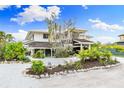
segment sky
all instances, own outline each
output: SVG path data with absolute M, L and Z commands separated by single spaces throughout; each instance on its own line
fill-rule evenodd
M 63 5 L 55 6 L 49 5 L 51 6 L 45 5 L 34 5 L 36 6 L 30 5 L 2 5 L 4 6 L 0 6 L 0 31 L 3 31 L 7 33 L 11 33 L 15 38 L 17 41 L 20 40 L 24 40 L 25 37 L 28 31 L 37 29 L 38 31 L 39 29 L 42 30 L 47 29 L 47 26 L 44 20 L 47 18 L 51 19 L 51 16 L 50 16 L 53 11 L 56 16 L 56 20 L 61 23 L 62 22 L 69 19 L 73 19 L 75 22 L 75 27 L 88 30 L 86 34 L 91 36 L 94 38 L 90 39 L 94 41 L 99 41 L 103 43 L 107 43 L 114 42 L 118 41 L 119 39 L 118 35 L 123 34 L 124 34 L 124 6 L 110 5 L 109 6 L 105 5 L 87 5 L 89 6 L 83 5 Z

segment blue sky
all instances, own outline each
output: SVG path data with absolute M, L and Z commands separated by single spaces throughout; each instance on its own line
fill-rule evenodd
M 77 28 L 86 29 L 88 30 L 87 34 L 93 36 L 92 40 L 96 41 L 100 41 L 104 43 L 119 41 L 118 35 L 120 34 L 124 34 L 124 6 L 103 6 L 99 5 L 95 6 L 79 6 L 73 5 L 75 6 L 70 5 L 58 6 L 24 6 L 26 5 L 21 6 L 17 5 L 19 6 L 0 6 L 0 29 L 1 31 L 5 31 L 7 33 L 12 33 L 18 41 L 19 40 L 23 40 L 27 32 L 31 30 L 38 29 L 47 29 L 47 27 L 44 21 L 45 16 L 50 17 L 46 14 L 50 14 L 52 10 L 53 11 L 54 11 L 57 17 L 57 21 L 60 22 L 61 22 L 70 18 L 75 20 L 76 26 Z

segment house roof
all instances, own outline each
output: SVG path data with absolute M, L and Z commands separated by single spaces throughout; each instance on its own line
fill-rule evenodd
M 45 47 L 50 48 L 52 45 L 48 42 L 38 42 L 34 41 L 36 42 L 31 42 L 29 43 L 29 47 Z
M 28 38 L 31 34 L 36 33 L 44 33 L 48 34 L 50 33 L 46 30 L 32 30 L 28 32 L 26 36 L 25 40 L 28 40 Z
M 87 31 L 88 30 L 77 28 L 73 30 L 70 32 L 75 32 L 82 33 Z M 67 31 L 68 30 L 64 31 L 67 32 Z
M 114 42 L 117 43 L 124 43 L 124 41 L 116 41 L 118 42 Z
M 119 34 L 121 35 L 117 35 L 120 36 L 124 36 L 124 34 Z
M 76 41 L 83 42 L 87 42 L 94 43 L 92 41 L 84 39 L 73 39 Z
M 25 40 L 28 40 L 29 36 L 34 33 L 44 33 L 49 34 L 48 30 L 44 29 L 46 30 L 30 30 L 27 34 Z M 80 33 L 84 33 L 88 30 L 77 28 L 74 30 L 71 31 L 73 32 L 75 32 L 78 33 L 76 32 Z M 65 32 L 67 32 L 66 30 Z
M 89 38 L 93 38 L 93 36 L 88 35 L 80 34 L 80 36 L 85 36 Z

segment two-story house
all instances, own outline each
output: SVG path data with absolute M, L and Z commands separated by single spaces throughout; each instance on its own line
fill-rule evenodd
M 39 49 L 44 51 L 44 55 L 48 56 L 52 56 L 54 52 L 55 48 L 56 47 L 53 47 L 50 43 L 48 37 L 49 39 L 49 33 L 48 31 L 34 30 L 33 31 L 29 31 L 27 34 L 26 39 L 25 37 L 26 42 L 25 43 L 25 47 L 27 47 L 30 52 L 30 55 L 33 55 L 38 49 L 39 51 Z M 71 44 L 70 45 L 73 49 L 74 52 L 75 50 L 75 52 L 82 49 L 86 49 L 90 48 L 90 47 L 93 42 L 91 41 L 90 40 L 91 36 L 89 36 L 85 34 L 87 31 L 88 30 L 76 29 L 70 32 L 69 31 L 65 31 L 59 35 L 62 35 L 61 41 L 64 42 L 64 46 L 68 45 L 69 44 Z M 59 42 L 57 41 L 52 41 L 55 42 Z M 69 43 L 68 43 L 65 42 L 69 41 Z M 58 38 L 57 40 L 59 40 Z

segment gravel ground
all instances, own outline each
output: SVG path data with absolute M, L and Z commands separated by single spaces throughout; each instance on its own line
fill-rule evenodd
M 122 63 L 119 66 L 113 67 L 109 69 L 105 69 L 93 70 L 87 72 L 83 72 L 73 73 L 67 75 L 63 75 L 53 76 L 50 78 L 34 79 L 36 78 L 25 77 L 22 73 L 22 72 L 25 68 L 30 67 L 31 64 L 0 64 L 0 87 L 9 88 L 34 88 L 51 87 L 57 88 L 58 87 L 62 88 L 73 87 L 77 88 L 82 87 L 88 87 L 86 88 L 93 87 L 102 87 L 106 88 L 111 87 L 124 87 L 124 58 L 118 58 L 120 57 L 116 58 Z

